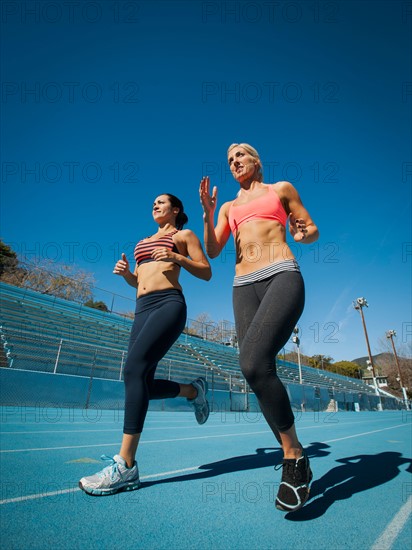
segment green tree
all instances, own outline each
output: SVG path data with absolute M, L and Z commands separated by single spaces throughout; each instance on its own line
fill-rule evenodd
M 18 266 L 17 254 L 13 251 L 11 247 L 6 244 L 0 239 L 0 277 L 6 272 L 12 271 L 12 272 L 16 270 Z
M 325 370 L 330 370 L 330 366 L 333 360 L 333 358 L 329 356 L 319 354 L 317 355 L 313 355 L 309 360 L 308 364 L 314 368 Z
M 85 306 L 92 308 L 97 309 L 101 311 L 108 312 L 109 310 L 106 304 L 102 301 L 94 301 L 91 299 L 84 303 Z
M 339 374 L 353 378 L 357 378 L 358 379 L 362 377 L 362 371 L 360 366 L 356 363 L 349 361 L 340 361 L 332 364 L 328 369 Z

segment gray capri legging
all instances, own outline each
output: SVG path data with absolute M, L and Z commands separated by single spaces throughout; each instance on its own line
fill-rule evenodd
M 278 431 L 284 432 L 294 425 L 294 417 L 287 392 L 276 371 L 276 356 L 287 342 L 303 311 L 305 297 L 304 282 L 299 270 L 279 271 L 266 279 L 233 287 L 233 306 L 240 354 L 239 359 L 242 372 L 257 398 L 265 418 L 278 440 Z

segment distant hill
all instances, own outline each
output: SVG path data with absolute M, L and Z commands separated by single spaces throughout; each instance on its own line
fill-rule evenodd
M 393 354 L 386 352 L 375 355 L 373 355 L 372 358 L 374 365 L 383 366 L 390 365 L 394 362 L 394 358 Z M 369 360 L 368 356 L 358 358 L 351 361 L 360 366 L 366 370 L 367 364 L 367 360 Z
M 372 356 L 375 368 L 375 372 L 377 376 L 387 376 L 389 391 L 395 395 L 402 398 L 402 393 L 400 390 L 398 372 L 393 354 L 389 352 L 385 352 Z M 398 357 L 404 385 L 405 388 L 412 388 L 412 359 L 401 356 Z M 364 376 L 368 374 L 370 377 L 370 373 L 366 370 L 368 357 L 364 356 L 353 360 L 353 362 L 358 364 L 361 368 Z M 407 389 L 407 392 L 410 398 L 412 397 L 412 391 Z
M 383 375 L 387 375 L 389 370 L 393 369 L 396 365 L 394 355 L 388 352 L 384 352 L 373 356 L 372 357 L 375 368 L 379 368 L 377 374 Z M 410 370 L 412 367 L 412 360 L 401 356 L 398 356 L 399 360 L 402 369 L 406 368 Z M 366 360 L 370 359 L 367 356 L 355 359 L 354 358 L 353 362 L 359 364 L 362 370 L 366 370 L 367 366 Z

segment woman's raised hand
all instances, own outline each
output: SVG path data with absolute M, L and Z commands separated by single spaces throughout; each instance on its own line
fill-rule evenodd
M 200 201 L 204 210 L 205 214 L 213 214 L 215 210 L 217 202 L 217 186 L 213 187 L 212 195 L 210 195 L 210 180 L 208 176 L 202 178 L 199 189 L 200 197 Z
M 296 218 L 290 213 L 289 220 L 289 230 L 292 236 L 297 243 L 304 240 L 306 236 L 307 231 L 305 220 L 302 218 Z
M 129 263 L 124 253 L 122 253 L 122 259 L 118 260 L 114 268 L 113 273 L 118 275 L 125 276 L 129 271 Z

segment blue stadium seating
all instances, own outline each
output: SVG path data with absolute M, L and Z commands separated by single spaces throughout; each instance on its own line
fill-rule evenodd
M 132 320 L 124 316 L 87 307 L 80 304 L 0 282 L 1 333 L 3 352 L 1 366 L 25 370 L 77 375 L 106 379 L 121 380 Z M 156 377 L 174 379 L 181 382 L 187 382 L 201 375 L 206 377 L 215 388 L 243 392 L 250 391 L 239 369 L 238 353 L 235 348 L 206 340 L 184 332 L 159 364 Z M 358 402 L 362 394 L 376 397 L 373 388 L 360 381 L 329 372 L 319 370 L 303 365 L 301 369 L 304 386 L 315 388 L 312 392 L 319 400 L 323 390 L 330 399 L 338 397 L 348 403 Z M 279 355 L 277 362 L 278 373 L 286 386 L 294 387 L 300 384 L 298 364 L 283 360 Z

